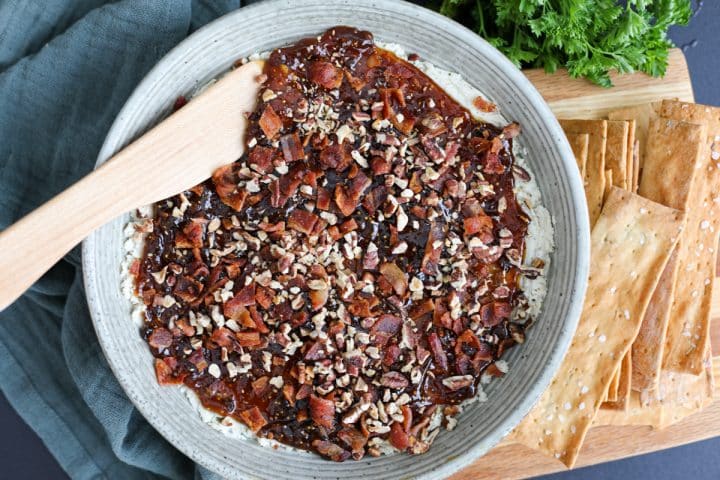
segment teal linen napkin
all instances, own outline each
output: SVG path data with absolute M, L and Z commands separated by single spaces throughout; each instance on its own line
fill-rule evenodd
M 139 81 L 165 53 L 195 29 L 241 5 L 239 0 L 49 0 L 6 0 L 0 3 L 0 228 L 4 228 L 93 169 L 99 149 L 114 118 Z M 174 479 L 213 478 L 213 474 L 200 468 L 166 442 L 133 407 L 110 371 L 96 339 L 85 301 L 79 251 L 77 247 L 12 306 L 0 313 L 0 389 L 20 415 L 33 428 L 71 478 L 147 479 L 165 477 Z

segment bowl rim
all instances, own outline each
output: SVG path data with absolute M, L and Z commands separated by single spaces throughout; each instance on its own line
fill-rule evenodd
M 590 260 L 590 226 L 583 185 L 579 174 L 567 177 L 570 199 L 578 230 L 574 236 L 577 246 L 577 256 L 571 294 L 563 329 L 542 372 L 528 389 L 516 409 L 508 413 L 496 428 L 475 442 L 463 453 L 447 461 L 435 469 L 421 474 L 416 478 L 443 478 L 469 465 L 491 449 L 524 418 L 546 389 L 558 369 L 568 349 L 579 321 L 586 292 Z M 391 0 L 404 11 L 428 18 L 443 30 L 452 29 L 453 34 L 475 48 L 482 49 L 498 63 L 505 66 L 504 71 L 529 103 L 537 110 L 551 134 L 550 142 L 558 149 L 565 173 L 577 167 L 574 156 L 557 119 L 532 83 L 501 53 L 476 33 L 456 22 L 424 7 L 401 0 Z M 297 7 L 297 0 L 268 0 L 240 8 L 215 19 L 188 36 L 165 54 L 141 80 L 126 101 L 110 127 L 97 158 L 96 169 L 116 152 L 115 145 L 126 116 L 136 103 L 146 97 L 146 90 L 161 78 L 166 68 L 181 59 L 188 48 L 207 36 L 239 20 L 249 12 Z M 172 426 L 156 419 L 149 413 L 150 407 L 129 393 L 134 390 L 131 379 L 125 377 L 113 361 L 98 331 L 98 324 L 103 321 L 102 312 L 97 308 L 98 286 L 96 275 L 97 268 L 89 259 L 97 244 L 92 234 L 82 244 L 83 279 L 89 309 L 100 346 L 113 374 L 132 403 L 149 423 L 174 447 L 197 463 L 213 471 L 220 472 L 226 469 L 221 462 L 206 458 L 195 450 L 172 441 Z M 350 0 L 324 0 L 325 7 L 349 4 Z

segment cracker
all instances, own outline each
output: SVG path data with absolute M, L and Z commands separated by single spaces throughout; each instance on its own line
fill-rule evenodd
M 613 181 L 614 175 L 613 170 L 609 169 L 610 170 L 605 170 L 604 178 L 605 190 L 603 197 L 603 204 L 604 204 L 614 184 Z
M 608 113 L 609 120 L 636 120 L 636 126 L 635 136 L 638 146 L 638 155 L 637 159 L 639 163 L 635 163 L 634 171 L 636 168 L 638 173 L 637 179 L 639 179 L 641 174 L 644 161 L 645 147 L 648 128 L 650 120 L 659 116 L 659 111 L 661 106 L 661 102 L 651 102 L 653 103 L 642 104 L 615 110 Z
M 636 140 L 635 141 L 636 121 L 634 120 L 628 120 L 628 140 L 626 150 L 626 163 L 627 181 L 629 189 L 634 193 L 637 193 L 638 189 L 638 177 L 634 167 L 634 152 Z
M 686 211 L 693 186 L 705 152 L 704 143 L 707 131 L 705 126 L 669 119 L 659 118 L 651 120 L 648 135 L 647 156 L 645 162 L 643 179 L 639 191 L 642 196 L 675 209 Z M 661 367 L 670 313 L 674 296 L 678 263 L 678 251 L 682 250 L 685 240 L 681 235 L 678 245 L 673 253 L 653 295 L 637 338 L 633 344 L 633 389 L 639 391 L 656 389 Z
M 677 240 L 678 231 L 682 225 L 683 213 L 661 205 L 621 189 L 613 188 L 591 235 L 591 248 L 592 254 L 587 294 L 578 328 L 565 357 L 550 385 L 531 412 L 512 433 L 512 439 L 560 460 L 568 466 L 574 465 L 581 445 L 606 392 L 612 375 L 635 337 L 652 291 Z
M 562 127 L 566 133 L 585 133 L 589 134 L 588 154 L 584 179 L 591 228 L 599 216 L 602 207 L 605 189 L 605 156 L 607 129 L 607 120 L 559 120 Z
M 623 411 L 627 410 L 631 389 L 632 356 L 631 354 L 631 350 L 628 350 L 621 361 L 620 367 L 616 373 L 617 377 L 618 388 L 616 398 L 614 401 L 607 401 L 602 404 L 603 409 L 621 410 Z
M 687 208 L 687 224 L 678 253 L 678 278 L 683 278 L 676 288 L 668 325 L 662 368 L 673 371 L 700 374 L 703 370 L 703 360 L 709 345 L 710 310 L 717 255 L 718 233 L 720 229 L 720 142 L 720 108 L 673 101 L 663 101 L 660 114 L 666 118 L 707 125 L 707 133 L 704 157 L 697 173 L 698 180 L 690 192 Z
M 605 169 L 613 171 L 612 185 L 628 190 L 632 188 L 628 183 L 627 156 L 629 126 L 629 122 L 622 120 L 612 120 L 607 122 L 607 134 L 605 164 Z M 632 183 L 632 172 L 630 172 L 630 183 Z
M 589 134 L 585 133 L 581 134 L 566 134 L 574 155 L 582 178 L 585 176 L 588 151 L 589 138 Z
M 608 386 L 608 390 L 603 401 L 608 402 L 617 401 L 618 390 L 620 377 L 620 371 L 621 365 L 618 365 L 613 374 Z

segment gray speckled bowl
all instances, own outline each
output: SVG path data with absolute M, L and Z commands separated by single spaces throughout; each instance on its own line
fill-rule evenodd
M 204 424 L 178 388 L 160 387 L 156 382 L 149 350 L 130 320 L 130 303 L 120 294 L 123 228 L 129 217 L 118 218 L 93 233 L 83 244 L 83 261 L 88 302 L 100 343 L 113 370 L 131 400 L 154 427 L 176 447 L 202 465 L 229 478 L 316 479 L 362 479 L 441 478 L 465 466 L 489 450 L 522 419 L 547 386 L 567 349 L 578 320 L 585 291 L 589 257 L 589 230 L 583 190 L 572 153 L 555 118 L 536 90 L 508 60 L 474 33 L 445 18 L 424 9 L 401 1 L 313 0 L 274 0 L 243 8 L 206 26 L 176 47 L 150 72 L 125 105 L 110 131 L 98 159 L 98 165 L 167 114 L 176 97 L 189 92 L 228 69 L 234 60 L 255 52 L 272 49 L 343 23 L 371 31 L 379 41 L 398 43 L 440 67 L 457 72 L 499 104 L 506 117 L 519 121 L 523 128 L 521 143 L 531 152 L 527 160 L 535 174 L 547 208 L 554 218 L 556 247 L 548 274 L 548 293 L 543 310 L 523 347 L 513 349 L 507 357 L 511 367 L 509 374 L 487 387 L 488 402 L 467 408 L 454 431 L 441 433 L 428 453 L 420 456 L 396 455 L 335 464 L 312 454 L 265 449 L 253 441 L 231 440 Z

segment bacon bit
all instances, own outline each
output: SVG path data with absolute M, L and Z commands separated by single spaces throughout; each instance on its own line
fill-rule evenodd
M 248 310 L 251 317 L 255 325 L 249 327 L 251 328 L 255 328 L 262 334 L 269 333 L 269 330 L 255 306 L 251 306 Z
M 363 199 L 362 204 L 367 211 L 370 215 L 374 215 L 377 210 L 387 199 L 388 194 L 387 189 L 383 184 L 371 190 Z
M 493 103 L 488 101 L 481 96 L 477 96 L 473 101 L 473 105 L 479 110 L 485 112 L 496 112 L 497 106 Z
M 480 342 L 476 335 L 469 329 L 467 329 L 457 338 L 455 348 L 455 354 L 459 355 L 462 353 L 472 356 L 480 349 Z
M 269 381 L 269 376 L 263 376 L 258 378 L 251 382 L 253 393 L 256 397 L 261 397 L 265 394 L 268 387 Z
M 331 430 L 335 429 L 335 409 L 334 402 L 317 396 L 313 394 L 310 397 L 309 404 L 310 414 L 313 421 L 317 424 Z
M 503 302 L 492 302 L 481 306 L 480 315 L 483 325 L 490 327 L 494 327 L 510 316 L 512 307 L 509 303 Z
M 207 361 L 204 356 L 202 349 L 198 349 L 193 352 L 187 359 L 191 364 L 193 364 L 198 372 L 204 372 L 208 365 Z
M 485 162 L 483 168 L 483 172 L 487 174 L 493 174 L 497 175 L 501 174 L 505 172 L 505 166 L 502 164 L 498 155 L 492 152 L 488 152 L 485 158 Z
M 173 361 L 176 359 L 169 357 L 165 359 L 156 358 L 154 362 L 154 366 L 157 379 L 160 385 L 177 385 L 183 383 L 183 378 L 174 376 L 173 369 L 163 360 L 169 360 Z
M 366 318 L 372 317 L 374 314 L 371 310 L 380 303 L 376 296 L 368 296 L 370 297 L 358 294 L 353 297 L 352 303 L 348 307 L 348 312 L 355 317 Z
M 356 92 L 360 92 L 364 87 L 364 86 L 368 83 L 359 78 L 353 77 L 348 71 L 344 71 L 345 78 L 346 78 L 352 87 Z
M 433 312 L 435 308 L 434 301 L 430 298 L 424 297 L 422 301 L 418 303 L 414 303 L 410 309 L 409 314 L 410 318 L 416 321 L 429 313 Z
M 239 345 L 242 347 L 246 347 L 257 346 L 261 344 L 260 334 L 256 331 L 251 332 L 239 332 L 235 333 L 235 335 Z
M 275 295 L 274 290 L 261 286 L 256 287 L 255 299 L 256 303 L 262 307 L 263 309 L 268 310 L 272 306 L 272 302 Z
M 273 163 L 277 153 L 276 149 L 271 148 L 258 145 L 250 150 L 248 156 L 248 163 L 251 168 L 261 173 L 268 173 L 272 172 L 274 168 Z
M 448 368 L 448 362 L 447 357 L 439 337 L 436 332 L 431 332 L 428 336 L 428 341 L 430 349 L 433 355 L 434 360 L 437 367 L 441 369 L 446 371 Z
M 391 427 L 388 439 L 391 445 L 401 451 L 405 451 L 410 445 L 410 440 L 408 435 L 401 425 L 401 424 L 396 422 L 391 425 Z
M 271 140 L 279 133 L 283 126 L 282 119 L 277 114 L 271 105 L 267 105 L 264 110 L 259 120 L 259 125 L 266 137 Z
M 280 143 L 285 161 L 289 163 L 305 158 L 305 154 L 301 140 L 297 132 L 291 134 L 283 135 L 280 139 Z
M 316 208 L 321 210 L 328 211 L 330 207 L 330 203 L 331 199 L 328 190 L 322 187 L 318 187 L 317 189 Z
M 438 264 L 442 251 L 442 245 L 444 242 L 444 235 L 442 223 L 437 222 L 432 222 L 429 231 L 421 266 L 423 272 L 429 275 L 435 276 L 438 272 Z M 440 246 L 435 246 L 438 241 Z
M 463 221 L 465 237 L 470 237 L 476 235 L 483 243 L 488 244 L 493 241 L 493 219 L 484 213 L 481 213 L 472 217 L 466 217 Z
M 212 177 L 216 192 L 222 202 L 237 211 L 241 210 L 248 195 L 248 192 L 244 190 L 240 191 L 237 190 L 237 177 L 233 171 L 232 164 L 216 169 Z
M 387 174 L 391 171 L 391 167 L 392 167 L 391 163 L 386 161 L 385 158 L 379 156 L 375 156 L 371 158 L 370 166 L 372 171 L 374 175 L 383 175 Z
M 364 448 L 368 440 L 368 437 L 358 430 L 351 427 L 345 427 L 337 433 L 337 437 L 351 449 L 353 458 L 358 461 L 363 457 L 365 452 Z
M 230 330 L 224 327 L 219 327 L 213 330 L 210 340 L 216 344 L 220 347 L 228 348 L 232 347 L 234 343 L 235 337 L 234 333 Z
M 153 331 L 148 338 L 148 342 L 150 346 L 159 350 L 163 350 L 170 347 L 172 345 L 173 337 L 170 331 L 165 328 L 160 327 L 153 330 Z
M 187 302 L 191 302 L 198 298 L 203 288 L 203 284 L 186 275 L 181 277 L 177 278 L 175 286 L 173 290 L 173 295 Z
M 383 364 L 389 367 L 393 365 L 397 361 L 401 354 L 401 350 L 397 344 L 391 344 L 387 349 L 383 358 Z M 405 328 L 405 325 L 402 326 Z
M 288 219 L 288 228 L 292 229 L 304 234 L 308 235 L 312 232 L 315 225 L 319 218 L 317 215 L 302 209 L 294 209 Z
M 337 205 L 341 212 L 345 216 L 351 216 L 360 203 L 360 198 L 372 182 L 363 172 L 359 172 L 351 181 L 349 187 L 340 184 L 336 185 L 334 198 Z
M 349 144 L 343 144 L 341 145 L 334 143 L 324 148 L 319 155 L 319 161 L 326 169 L 335 169 L 338 171 L 343 171 L 351 164 L 352 160 L 349 150 Z
M 256 433 L 268 423 L 264 416 L 257 406 L 251 408 L 243 411 L 238 414 L 241 420 L 255 433 Z
M 327 229 L 327 232 L 330 238 L 334 241 L 336 241 L 342 238 L 342 234 L 339 232 L 339 228 L 336 226 L 332 226 Z
M 310 81 L 329 90 L 336 89 L 341 86 L 343 78 L 343 74 L 342 70 L 334 66 L 332 63 L 320 61 L 316 61 L 311 63 L 308 69 L 308 77 Z
M 343 449 L 336 444 L 326 440 L 317 439 L 313 441 L 312 445 L 320 454 L 325 456 L 336 462 L 342 462 L 349 458 L 351 454 L 349 451 Z
M 351 218 L 339 225 L 339 229 L 341 234 L 346 234 L 357 229 L 358 225 L 354 218 Z
M 389 388 L 398 390 L 406 388 L 409 384 L 408 380 L 402 373 L 395 371 L 388 371 L 383 374 L 380 380 L 381 385 Z
M 379 268 L 380 272 L 392 286 L 392 287 L 396 294 L 402 297 L 406 293 L 408 286 L 408 282 L 404 272 L 394 263 L 383 263 Z
M 387 343 L 389 339 L 397 335 L 402 325 L 402 318 L 389 314 L 382 314 L 371 327 L 370 333 L 375 336 L 375 342 L 378 344 L 383 345 Z

